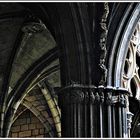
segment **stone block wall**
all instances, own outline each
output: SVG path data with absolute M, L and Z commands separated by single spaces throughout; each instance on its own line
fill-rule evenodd
M 45 129 L 43 125 L 33 113 L 28 110 L 25 111 L 25 112 L 21 114 L 13 124 L 11 128 L 11 130 L 9 136 L 10 137 L 14 138 L 18 138 L 19 136 L 19 138 L 34 137 L 34 138 L 36 137 L 40 138 L 44 137 L 48 137 L 47 136 L 45 132 Z

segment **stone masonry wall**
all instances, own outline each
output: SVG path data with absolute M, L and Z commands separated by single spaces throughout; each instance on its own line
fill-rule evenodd
M 43 125 L 42 123 L 41 125 L 41 123 L 33 113 L 28 110 L 25 111 L 25 112 L 21 114 L 13 124 L 11 128 L 11 130 L 9 136 L 10 137 L 16 138 L 20 137 L 18 138 L 35 137 L 33 138 L 37 137 L 40 138 L 44 137 L 48 137 L 45 134 L 45 129 Z

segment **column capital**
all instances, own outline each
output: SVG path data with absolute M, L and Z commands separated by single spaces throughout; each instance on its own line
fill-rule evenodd
M 102 103 L 100 104 L 104 103 L 108 105 L 119 104 L 119 106 L 126 107 L 126 101 L 125 96 L 129 96 L 131 94 L 126 89 L 122 88 L 107 86 L 108 87 L 100 86 L 97 87 L 93 85 L 84 85 L 76 84 L 72 84 L 62 88 L 58 91 L 58 95 L 60 100 L 60 104 L 65 104 L 82 103 L 82 102 L 86 103 L 90 102 L 91 103 Z

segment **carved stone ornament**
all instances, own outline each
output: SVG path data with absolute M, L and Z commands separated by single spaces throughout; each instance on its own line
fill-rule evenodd
M 73 86 L 69 86 L 62 89 L 57 93 L 59 96 L 59 102 L 65 106 L 67 104 L 76 104 L 80 103 L 89 104 L 87 103 L 96 104 L 103 104 L 103 103 L 107 105 L 114 105 L 116 104 L 122 107 L 126 107 L 126 96 L 129 96 L 129 92 L 125 89 L 124 88 L 112 87 L 106 87 L 102 86 L 98 87 L 91 87 L 80 85 L 82 86 L 77 85 Z
M 40 22 L 41 23 L 31 22 L 29 23 L 27 23 L 22 29 L 23 32 L 26 33 L 34 33 L 41 32 L 45 29 L 46 29 L 45 25 L 44 24 Z
M 72 103 L 81 103 L 84 99 L 84 93 L 80 90 L 72 90 L 70 94 L 70 99 Z
M 130 113 L 132 112 L 127 112 L 127 125 L 128 129 L 131 129 L 132 118 L 134 114 Z
M 84 98 L 85 103 L 88 103 L 89 101 L 89 95 L 88 91 L 85 91 L 84 94 L 85 97 Z
M 90 97 L 90 103 L 94 103 L 95 101 L 95 96 L 93 91 L 91 89 L 90 91 L 90 95 L 89 93 Z
M 111 93 L 107 93 L 106 102 L 107 105 L 112 105 L 112 97 Z
M 99 84 L 102 85 L 104 85 L 106 81 L 107 75 L 107 69 L 105 65 L 105 61 L 107 52 L 106 45 L 107 35 L 108 31 L 106 21 L 107 23 L 107 19 L 109 12 L 109 6 L 107 2 L 105 2 L 104 5 L 104 11 L 101 18 L 100 26 L 102 31 L 100 37 L 100 41 L 99 45 L 101 50 L 100 58 L 100 62 L 99 66 L 100 66 L 102 72 L 102 76 Z
M 119 98 L 119 102 L 120 106 L 125 107 L 126 107 L 126 100 L 124 96 L 125 95 L 120 95 Z
M 105 97 L 104 98 L 104 93 L 102 91 L 100 94 L 100 102 L 103 103 L 104 103 Z
M 98 92 L 96 92 L 95 95 L 95 103 L 100 103 L 100 97 Z

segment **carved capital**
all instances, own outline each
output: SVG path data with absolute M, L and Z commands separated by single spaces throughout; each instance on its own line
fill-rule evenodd
M 84 96 L 84 102 L 87 104 L 89 101 L 89 95 L 88 91 L 85 91 L 84 94 L 85 98 Z
M 72 103 L 81 103 L 84 99 L 84 93 L 80 90 L 73 90 L 69 93 L 70 95 L 70 99 Z
M 126 107 L 126 96 L 130 95 L 129 94 L 129 92 L 122 88 L 108 87 L 101 86 L 97 87 L 93 86 L 86 86 L 80 85 L 76 84 L 78 85 L 70 85 L 62 89 L 60 89 L 60 93 L 58 93 L 60 101 L 59 102 L 64 105 L 69 104 L 76 104 L 81 103 L 88 104 L 86 103 L 95 104 L 103 104 L 103 103 L 107 105 L 113 105 L 117 104 L 122 107 Z
M 95 98 L 94 91 L 90 90 L 89 94 L 90 102 L 90 103 L 94 103 L 95 102 Z
M 100 94 L 100 102 L 103 103 L 104 103 L 105 97 L 104 98 L 104 93 L 102 91 Z
M 107 106 L 108 105 L 112 105 L 112 97 L 111 93 L 108 92 L 107 94 L 106 101 Z
M 95 92 L 95 103 L 100 103 L 100 96 L 98 92 Z
M 121 94 L 120 96 L 119 94 L 119 103 L 121 107 L 126 107 L 126 101 L 125 96 Z

